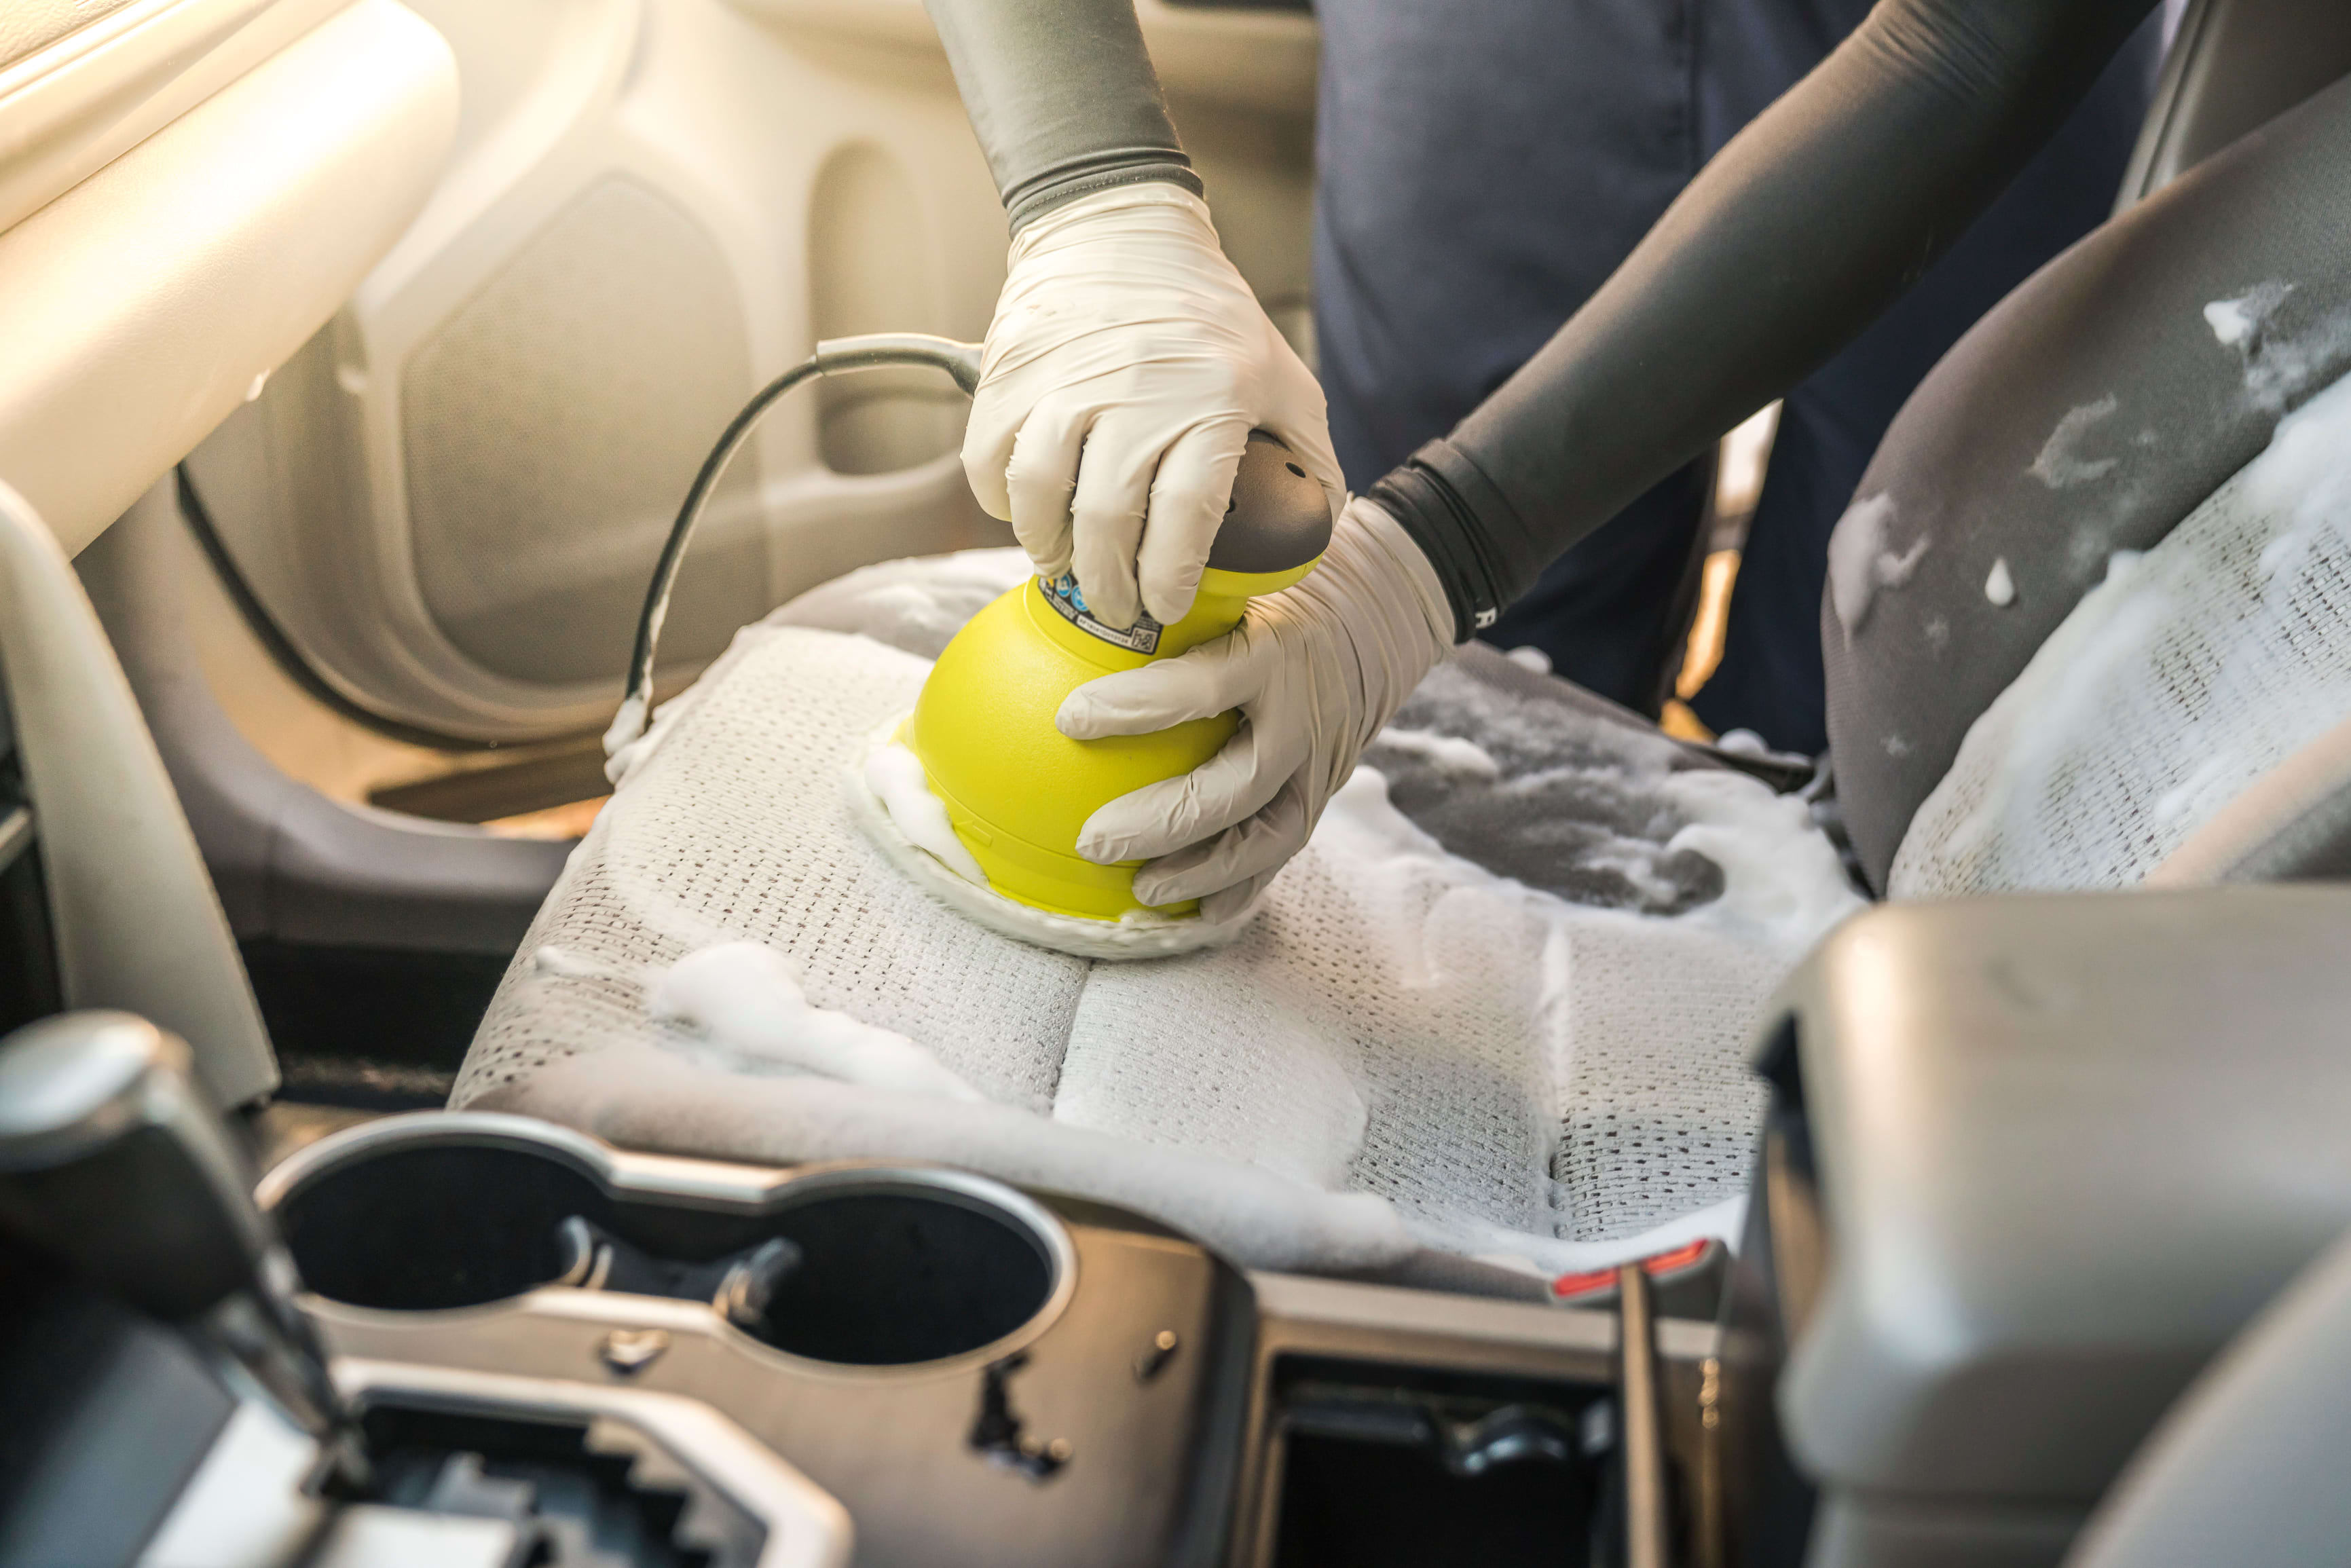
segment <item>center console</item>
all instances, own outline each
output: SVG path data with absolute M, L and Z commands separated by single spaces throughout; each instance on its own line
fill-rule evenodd
M 653 1469 L 698 1478 L 701 1513 L 761 1513 L 694 1435 L 645 1415 L 674 1405 L 702 1410 L 733 1442 L 771 1454 L 838 1508 L 835 1518 L 765 1509 L 858 1564 L 1231 1564 L 1426 1563 L 1458 1551 L 1500 1563 L 1622 1531 L 1617 1313 L 1238 1271 L 1146 1219 L 1099 1205 L 923 1166 L 752 1166 L 628 1153 L 528 1118 L 432 1113 L 376 1122 L 311 1145 L 272 1171 L 259 1188 L 311 1292 L 307 1302 L 381 1450 L 386 1443 L 476 1453 L 491 1478 L 522 1474 L 517 1429 Z M 1712 1325 L 1666 1318 L 1648 1327 L 1666 1416 L 1654 1440 L 1695 1452 Z M 714 1543 L 710 1563 L 765 1562 Z
M 1529 1299 L 1238 1270 L 1144 1217 L 914 1162 L 762 1166 L 630 1152 L 531 1118 L 434 1112 L 368 1122 L 302 1149 L 250 1188 L 170 1037 L 128 1014 L 64 1014 L 9 1036 L 0 1067 L 0 1568 L 928 1568 L 942 1563 L 1211 1568 L 1573 1563 L 1645 1568 L 2058 1568 L 2206 1368 L 2351 1221 L 2351 1054 L 2341 1047 L 2341 954 L 2351 947 L 2351 895 L 2335 887 L 2269 887 L 1888 906 L 1850 920 L 1791 979 L 1768 1019 L 1758 1063 L 1771 1087 L 1742 1245 L 1725 1280 L 1718 1253 L 1526 1285 Z

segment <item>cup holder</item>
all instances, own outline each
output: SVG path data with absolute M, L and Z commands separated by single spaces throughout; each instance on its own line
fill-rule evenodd
M 308 1291 L 350 1306 L 389 1311 L 431 1311 L 486 1305 L 552 1283 L 714 1301 L 735 1326 L 777 1350 L 803 1359 L 865 1368 L 908 1365 L 962 1356 L 1040 1326 L 1074 1288 L 1074 1254 L 1061 1224 L 1036 1202 L 993 1181 L 945 1169 L 839 1167 L 797 1175 L 629 1155 L 565 1131 L 509 1117 L 425 1113 L 325 1139 L 274 1171 L 262 1188 Z M 783 1259 L 747 1292 L 739 1264 Z M 611 1249 L 592 1271 L 581 1264 L 583 1234 Z
M 564 1267 L 559 1228 L 570 1215 L 610 1224 L 613 1204 L 596 1179 L 547 1154 L 525 1148 L 465 1143 L 422 1141 L 375 1149 L 294 1186 L 277 1206 L 277 1222 L 308 1290 L 354 1306 L 401 1311 L 436 1310 L 481 1305 L 521 1293 L 556 1279 Z
M 1040 1225 L 991 1196 L 967 1188 L 947 1172 L 839 1172 L 813 1176 L 771 1217 L 768 1229 L 801 1249 L 801 1265 L 781 1281 L 747 1332 L 778 1350 L 807 1359 L 866 1366 L 910 1364 L 956 1356 L 1004 1340 L 1037 1317 L 1052 1301 L 1066 1268 Z

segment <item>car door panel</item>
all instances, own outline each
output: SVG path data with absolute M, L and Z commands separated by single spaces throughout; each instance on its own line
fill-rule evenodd
M 797 361 L 823 335 L 887 327 L 978 336 L 1001 276 L 1002 219 L 945 68 L 850 73 L 733 9 L 664 0 L 539 0 L 490 23 L 455 1 L 422 7 L 454 40 L 471 99 L 453 167 L 419 221 L 338 317 L 190 462 L 190 473 L 229 551 L 289 641 L 342 693 L 389 719 L 463 739 L 512 741 L 599 727 L 609 715 L 646 577 L 679 497 L 718 429 L 761 381 Z M 961 412 L 926 386 L 847 401 L 799 398 L 780 406 L 744 452 L 705 523 L 666 639 L 687 671 L 717 652 L 737 626 L 811 583 L 864 560 L 999 539 L 971 501 L 952 453 Z

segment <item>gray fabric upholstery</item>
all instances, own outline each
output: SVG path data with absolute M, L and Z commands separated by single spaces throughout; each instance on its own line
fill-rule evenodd
M 2151 874 L 2147 884 L 2179 887 L 2234 882 L 2271 882 L 2351 878 L 2351 720 L 2346 720 L 2304 747 L 2209 821 Z
M 1909 821 L 1951 764 L 1968 730 L 2104 573 L 2112 551 L 2151 547 L 2263 448 L 2281 417 L 2351 366 L 2351 85 L 2343 83 L 2204 164 L 2085 240 L 2026 284 L 1968 335 L 1905 405 L 1867 472 L 1831 551 L 1857 557 L 1856 572 L 1873 589 L 1841 619 L 1832 593 L 1821 611 L 1831 737 L 1847 824 L 1865 868 L 1880 888 Z M 2270 284 L 2289 286 L 2267 324 L 2233 348 L 2220 341 L 2204 308 Z M 2003 559 L 2014 584 L 2013 601 L 1997 604 L 1985 591 L 1991 566 Z
M 2335 0 L 2194 0 L 2184 14 L 2124 185 L 2119 204 L 2125 208 L 2159 189 L 2189 168 L 2351 72 L 2351 8 Z

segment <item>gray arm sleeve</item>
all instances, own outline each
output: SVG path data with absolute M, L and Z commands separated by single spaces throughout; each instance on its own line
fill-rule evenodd
M 1199 195 L 1203 188 L 1176 135 L 1130 0 L 925 0 L 1015 233 L 1038 214 L 1061 203 L 1113 186 L 1146 181 L 1173 183 Z

